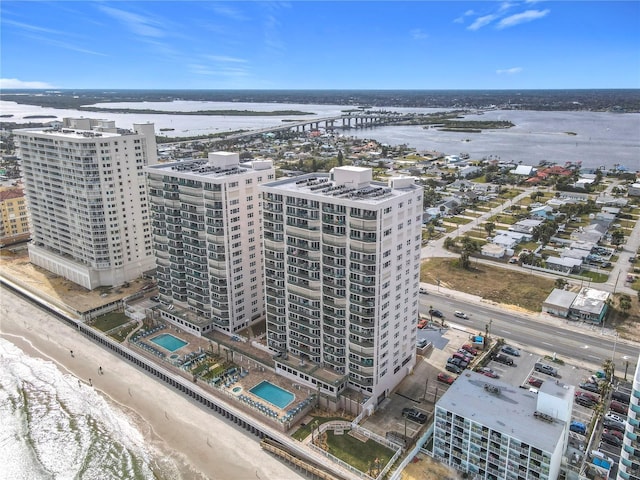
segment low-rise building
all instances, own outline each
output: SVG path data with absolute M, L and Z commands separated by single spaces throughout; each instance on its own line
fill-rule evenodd
M 634 183 L 630 185 L 629 184 L 627 192 L 628 196 L 640 196 L 640 183 Z
M 554 289 L 542 304 L 543 311 L 558 316 L 566 318 L 569 314 L 570 309 L 573 302 L 577 296 L 577 293 L 560 289 Z
M 606 302 L 610 295 L 609 292 L 598 290 L 588 287 L 583 287 L 578 294 L 572 304 L 569 312 L 569 316 L 578 319 L 589 321 L 596 323 L 601 323 L 605 318 L 608 307 Z
M 464 372 L 436 403 L 433 442 L 433 453 L 435 457 L 448 464 L 481 479 L 533 478 L 542 479 L 558 479 L 563 454 L 567 447 L 574 388 L 549 381 L 543 383 L 537 393 L 510 385 L 474 372 Z

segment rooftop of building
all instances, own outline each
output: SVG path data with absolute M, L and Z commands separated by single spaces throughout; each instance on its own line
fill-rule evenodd
M 608 299 L 610 294 L 608 292 L 594 289 L 589 287 L 583 287 L 576 297 L 571 307 L 572 308 L 580 311 L 599 314 L 601 312 L 605 305 L 606 300 Z
M 267 184 L 268 187 L 276 187 L 281 190 L 299 193 L 307 193 L 319 197 L 376 203 L 384 200 L 402 195 L 408 190 L 423 188 L 415 184 L 414 177 L 391 177 L 387 183 L 372 180 L 372 169 L 363 167 L 349 166 L 335 167 L 330 173 L 313 173 L 291 178 L 281 179 Z
M 535 415 L 538 398 L 536 393 L 495 380 L 475 372 L 464 372 L 449 388 L 437 403 L 438 407 L 478 423 L 549 453 L 554 452 L 566 426 L 565 422 Z M 544 382 L 543 387 L 546 394 L 565 398 L 573 393 L 552 382 Z
M 30 133 L 48 136 L 52 136 L 76 140 L 94 138 L 110 138 L 119 137 L 125 134 L 135 134 L 129 130 L 120 130 L 116 132 L 97 131 L 74 128 L 58 127 L 40 127 L 38 128 L 31 128 L 16 130 L 15 133 Z
M 555 289 L 555 287 L 544 302 L 545 305 L 549 305 L 560 306 L 566 308 L 570 308 L 577 295 L 577 293 L 560 289 Z
M 24 191 L 22 187 L 0 187 L 0 202 L 7 200 L 24 197 Z
M 161 171 L 162 173 L 169 172 L 177 176 L 194 177 L 192 176 L 211 178 L 223 178 L 227 176 L 235 175 L 253 171 L 269 169 L 273 167 L 273 162 L 270 160 L 254 160 L 246 162 L 240 162 L 239 153 L 223 152 L 210 152 L 208 159 L 198 159 L 179 162 L 165 163 L 147 167 L 149 172 Z

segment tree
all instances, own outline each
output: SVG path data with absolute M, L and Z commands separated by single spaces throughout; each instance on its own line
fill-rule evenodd
M 621 295 L 618 302 L 619 306 L 619 307 L 625 314 L 630 310 L 632 305 L 631 303 L 631 299 L 629 295 L 624 294 L 622 295 Z
M 562 278 L 558 278 L 555 282 L 555 287 L 559 289 L 564 289 L 565 287 L 568 283 L 566 279 Z
M 460 264 L 462 268 L 466 269 L 470 269 L 470 255 L 475 252 L 479 251 L 479 246 L 477 242 L 470 237 L 464 236 L 461 241 L 462 247 L 460 253 Z
M 484 224 L 484 228 L 487 233 L 488 236 L 491 236 L 492 233 L 495 229 L 495 223 L 491 222 L 488 222 Z
M 611 234 L 611 243 L 614 245 L 620 245 L 624 240 L 624 233 L 619 229 L 615 229 Z
M 344 161 L 344 157 L 342 151 L 343 150 L 339 150 L 337 156 L 337 161 L 339 166 L 342 166 Z
M 450 237 L 446 237 L 443 243 L 444 248 L 447 250 L 449 250 L 453 245 L 454 247 L 455 243 Z

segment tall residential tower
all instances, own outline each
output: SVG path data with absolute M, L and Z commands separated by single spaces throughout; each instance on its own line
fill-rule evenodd
M 346 166 L 336 168 L 329 174 L 311 174 L 277 181 L 263 185 L 263 217 L 268 346 L 280 354 L 276 359 L 276 371 L 334 397 L 348 386 L 369 396 L 383 397 L 411 371 L 415 363 L 416 320 L 418 316 L 418 297 L 421 238 L 422 190 L 411 177 L 392 178 L 386 183 L 372 181 L 372 169 Z
M 161 300 L 179 307 L 160 307 L 160 313 L 163 318 L 199 335 L 214 328 L 231 333 L 246 327 L 250 322 L 264 317 L 264 299 L 262 253 L 260 242 L 261 229 L 259 184 L 274 180 L 275 174 L 272 162 L 268 160 L 240 163 L 239 154 L 226 152 L 209 153 L 208 159 L 156 165 L 147 168 L 150 201 L 153 214 L 153 244 L 156 258 L 158 286 Z
M 134 279 L 154 267 L 145 180 L 143 167 L 157 162 L 155 134 L 153 124 L 134 124 L 134 131 L 116 128 L 113 121 L 66 118 L 61 127 L 19 130 L 15 132 L 16 143 L 19 148 L 26 193 L 33 231 L 29 252 L 31 262 L 89 289 L 101 286 L 118 285 Z

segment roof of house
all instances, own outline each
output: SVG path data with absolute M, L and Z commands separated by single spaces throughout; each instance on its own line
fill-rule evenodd
M 583 287 L 578 294 L 571 306 L 572 309 L 590 313 L 600 314 L 605 305 L 606 300 L 610 297 L 609 292 L 597 290 L 589 287 Z
M 569 309 L 574 301 L 578 294 L 574 292 L 554 288 L 547 298 L 543 303 L 543 305 L 549 305 Z

